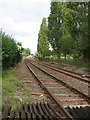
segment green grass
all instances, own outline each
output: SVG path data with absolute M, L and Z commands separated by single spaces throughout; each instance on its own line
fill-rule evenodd
M 16 77 L 16 72 L 11 69 L 13 68 L 8 68 L 10 69 L 4 70 L 2 72 L 2 109 L 3 109 L 5 105 L 4 105 L 9 99 L 10 103 L 10 104 L 13 108 L 14 110 L 16 108 L 16 104 L 19 105 L 19 103 L 29 102 L 27 103 L 29 103 L 33 101 L 35 99 L 30 96 L 30 91 L 25 87 L 23 82 L 19 81 Z
M 77 60 L 78 61 L 72 60 L 60 60 L 59 62 L 61 63 L 73 65 L 79 67 L 84 67 L 88 69 L 89 72 L 90 70 L 90 63 L 81 62 Z
M 74 66 L 87 68 L 88 72 L 90 72 L 90 61 L 89 63 L 87 62 L 82 61 L 82 59 L 80 59 L 74 60 L 72 56 L 71 55 L 69 60 L 67 59 L 66 61 L 64 57 L 61 58 L 63 59 L 50 59 L 51 64 L 55 64 L 52 62 L 56 62 L 66 64 L 73 65 Z M 37 61 L 44 62 L 42 61 L 41 61 L 36 58 L 33 58 Z
M 53 62 L 57 62 L 65 64 L 67 64 L 79 67 L 83 67 L 88 69 L 88 72 L 90 72 L 90 63 L 83 62 L 79 60 L 69 59 L 71 60 L 66 60 L 60 59 L 62 60 L 57 59 L 55 60 L 53 60 Z M 52 62 L 52 61 L 51 60 L 51 62 Z

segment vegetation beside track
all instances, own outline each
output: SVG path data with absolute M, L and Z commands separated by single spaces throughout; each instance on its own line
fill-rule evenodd
M 71 2 L 67 3 L 59 2 L 60 3 L 55 2 L 51 2 L 50 11 L 50 13 L 47 19 L 47 26 L 45 22 L 43 22 L 43 21 L 45 18 L 42 19 L 42 24 L 41 22 L 40 30 L 38 34 L 37 55 L 36 53 L 37 58 L 38 57 L 48 57 L 52 56 L 53 57 L 54 55 L 59 59 L 65 58 L 66 61 L 67 57 L 69 59 L 71 58 L 75 60 L 76 59 L 80 59 L 85 61 L 89 61 L 90 59 L 90 42 L 88 38 L 89 33 L 88 28 L 88 18 L 89 20 L 88 13 L 89 3 L 85 2 Z M 48 49 L 48 44 L 45 44 L 49 42 L 49 47 Z M 75 64 L 76 66 L 76 61 Z M 79 65 L 82 66 L 84 65 Z M 73 63 L 74 65 L 74 62 Z
M 79 67 L 83 67 L 88 69 L 88 73 L 90 70 L 90 63 L 88 63 L 78 60 L 73 60 L 75 59 L 71 60 L 60 60 L 56 59 L 58 60 L 52 60 L 50 61 L 62 63 L 65 64 L 67 64 Z
M 71 60 L 58 59 L 50 59 L 48 61 L 50 61 L 52 65 L 53 63 L 52 62 L 57 62 L 58 63 L 67 64 L 79 67 L 87 68 L 88 71 L 86 72 L 90 72 L 90 63 L 78 60 L 70 59 Z M 34 59 L 38 61 L 40 60 L 36 58 L 35 58 Z M 47 61 L 47 60 L 46 60 L 46 61 Z
M 24 85 L 24 83 L 23 83 L 16 78 L 16 73 L 17 72 L 13 71 L 13 68 L 8 68 L 10 69 L 4 70 L 2 72 L 2 109 L 4 109 L 5 105 L 5 104 L 8 100 L 10 101 L 10 105 L 12 106 L 15 111 L 16 107 L 16 104 L 19 105 L 19 103 L 24 103 L 24 102 L 28 103 L 29 101 L 29 103 L 35 99 L 33 98 L 31 98 L 30 93 L 30 92 Z

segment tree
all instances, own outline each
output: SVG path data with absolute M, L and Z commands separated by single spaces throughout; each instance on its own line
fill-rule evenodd
M 29 48 L 25 48 L 23 54 L 24 56 L 28 56 L 32 53 L 31 52 Z
M 66 34 L 63 34 L 60 41 L 61 47 L 61 54 L 62 52 L 65 57 L 66 60 L 66 56 L 67 54 L 71 55 L 72 53 L 72 51 L 74 44 L 70 35 L 67 30 L 65 33 Z
M 49 43 L 47 34 L 48 30 L 48 27 L 46 23 L 46 19 L 45 16 L 42 20 L 41 27 L 40 25 L 40 30 L 38 34 L 38 39 L 37 50 L 39 54 L 43 57 L 46 57 L 44 56 L 48 55 L 49 49 Z
M 58 55 L 59 58 L 61 53 L 63 53 L 66 57 L 66 54 L 71 54 L 75 57 L 84 56 L 82 57 L 87 58 L 88 56 L 87 51 L 90 50 L 90 44 L 88 45 L 89 41 L 88 43 L 88 4 L 90 3 L 84 2 L 51 2 L 51 12 L 48 18 L 48 26 L 49 30 L 48 34 L 49 40 L 51 44 L 53 49 L 55 50 Z
M 49 41 L 52 46 L 52 47 L 56 53 L 57 53 L 59 58 L 60 58 L 61 50 L 60 40 L 62 33 L 61 27 L 62 25 L 62 18 L 61 13 L 62 11 L 61 10 L 63 6 L 61 6 L 61 3 L 55 2 L 51 2 L 51 9 L 50 7 L 51 11 L 51 12 L 48 18 L 48 24 L 49 32 L 48 33 Z
M 78 2 L 70 3 L 71 2 L 67 3 L 67 7 L 69 10 L 72 17 L 71 21 L 70 18 L 67 14 L 68 19 L 67 17 L 68 21 L 68 24 L 71 34 L 73 37 L 73 39 L 77 47 L 77 54 L 78 56 L 82 56 L 83 54 L 83 58 L 87 58 L 88 57 L 88 53 L 87 55 L 88 52 L 84 52 L 90 50 L 90 43 L 88 46 L 88 9 L 89 3 L 87 2 Z
M 22 43 L 18 42 L 17 45 L 18 50 L 17 53 L 17 57 L 18 55 L 17 59 L 17 63 L 20 62 L 21 58 L 22 60 L 23 55 L 22 54 L 24 50 L 23 46 L 22 48 Z

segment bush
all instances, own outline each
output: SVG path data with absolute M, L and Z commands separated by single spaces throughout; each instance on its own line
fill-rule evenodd
M 8 67 L 16 65 L 21 59 L 22 57 L 21 58 L 21 53 L 17 46 L 17 45 L 14 39 L 10 36 L 5 34 L 5 32 L 1 32 L 2 40 L 2 67 L 4 68 L 8 68 Z

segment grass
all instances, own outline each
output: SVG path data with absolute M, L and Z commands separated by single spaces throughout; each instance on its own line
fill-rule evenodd
M 81 62 L 77 60 L 76 61 L 74 60 L 60 60 L 60 63 L 68 64 L 73 65 L 79 67 L 84 67 L 88 69 L 88 73 L 90 70 L 90 63 Z
M 30 93 L 30 91 L 25 87 L 23 82 L 19 81 L 16 77 L 16 72 L 11 69 L 13 68 L 8 68 L 10 69 L 4 70 L 2 72 L 2 110 L 4 108 L 5 104 L 8 100 L 10 101 L 10 105 L 11 105 L 13 109 L 16 109 L 16 104 L 20 105 L 18 104 L 22 103 L 27 102 L 29 103 L 33 101 L 34 99 L 35 98 L 31 98 Z
M 71 55 L 69 60 L 67 59 L 66 61 L 64 57 L 63 57 L 60 59 L 50 59 L 51 64 L 55 64 L 52 62 L 56 62 L 66 64 L 73 65 L 74 66 L 87 68 L 88 71 L 86 72 L 90 72 L 90 62 L 85 62 L 81 60 L 78 59 L 76 60 L 75 61 Z M 37 61 L 40 61 L 36 58 L 33 58 Z
M 59 59 L 61 60 L 55 59 L 57 60 L 53 60 L 53 62 L 57 62 L 65 64 L 67 64 L 79 67 L 83 67 L 88 69 L 88 72 L 90 72 L 90 63 L 79 61 L 81 60 L 76 60 L 72 59 L 68 60 Z

